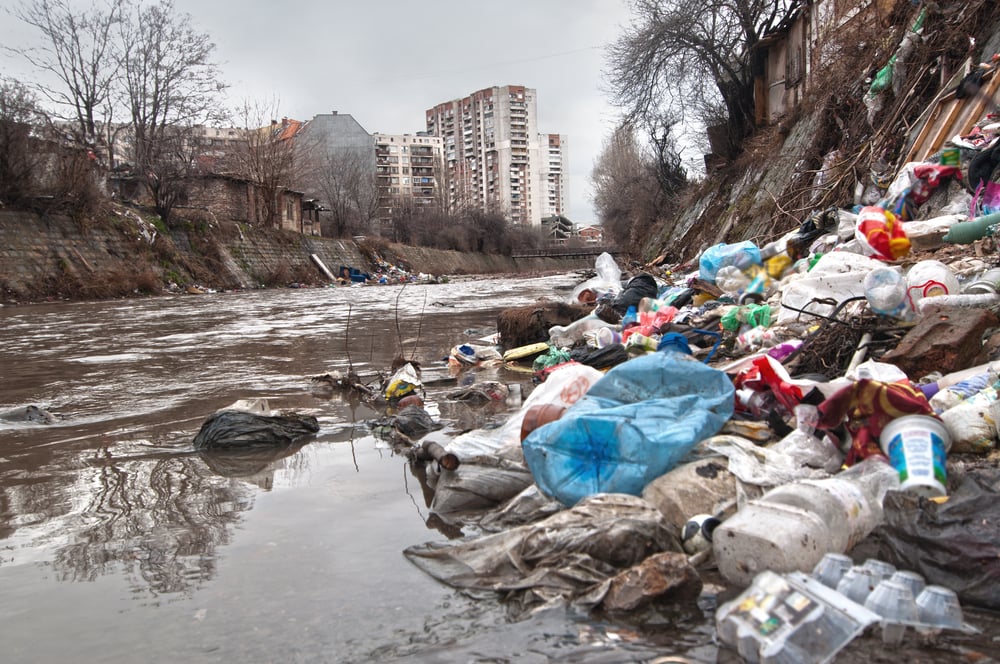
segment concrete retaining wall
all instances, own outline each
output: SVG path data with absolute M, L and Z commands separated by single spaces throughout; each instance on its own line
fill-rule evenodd
M 324 283 L 328 281 L 309 257 L 314 254 L 335 274 L 341 264 L 376 273 L 379 267 L 355 241 L 312 237 L 281 231 L 272 231 L 226 222 L 192 222 L 164 236 L 149 225 L 141 222 L 135 214 L 119 214 L 100 224 L 79 223 L 65 216 L 41 216 L 26 212 L 0 211 L 0 299 L 8 301 L 38 300 L 55 297 L 70 298 L 96 298 L 126 295 L 136 291 L 156 292 L 172 283 L 181 287 L 193 285 L 225 289 L 287 284 L 291 282 Z M 593 268 L 595 258 L 513 258 L 392 245 L 372 258 L 435 276 L 462 274 L 520 274 Z

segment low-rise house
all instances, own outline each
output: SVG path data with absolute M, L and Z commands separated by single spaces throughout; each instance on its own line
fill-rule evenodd
M 209 210 L 216 218 L 255 224 L 263 223 L 259 188 L 248 179 L 230 175 L 208 173 L 188 178 L 186 185 L 186 195 L 182 205 Z M 280 213 L 279 228 L 311 235 L 319 235 L 319 223 L 310 218 L 303 218 L 304 193 L 283 187 L 277 194 L 276 210 Z
M 591 225 L 579 229 L 578 235 L 586 244 L 602 244 L 604 240 L 603 233 L 603 228 L 599 225 Z

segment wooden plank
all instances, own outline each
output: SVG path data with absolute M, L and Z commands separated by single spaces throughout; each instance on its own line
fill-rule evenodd
M 916 160 L 923 161 L 939 150 L 944 143 L 955 135 L 963 136 L 971 131 L 976 124 L 982 117 L 987 102 L 997 90 L 997 84 L 1000 80 L 1000 76 L 994 76 L 995 70 L 991 68 L 983 78 L 984 84 L 979 94 L 972 98 L 956 99 L 953 94 L 943 98 L 942 102 L 946 101 L 950 107 L 944 118 L 935 123 L 935 129 L 933 138 L 922 146 Z

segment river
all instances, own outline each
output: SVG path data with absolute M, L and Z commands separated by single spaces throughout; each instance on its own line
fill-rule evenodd
M 36 404 L 57 416 L 55 424 L 0 423 L 0 633 L 4 662 L 429 662 L 539 662 L 736 661 L 714 644 L 711 592 L 696 606 L 663 611 L 650 624 L 609 623 L 557 610 L 511 624 L 496 598 L 470 598 L 427 577 L 401 555 L 406 547 L 456 535 L 429 518 L 424 491 L 409 462 L 372 433 L 368 423 L 385 413 L 353 398 L 316 389 L 310 377 L 352 367 L 364 376 L 386 371 L 396 354 L 439 369 L 452 346 L 493 330 L 499 310 L 562 294 L 576 282 L 571 276 L 457 281 L 449 284 L 270 290 L 100 302 L 42 304 L 0 308 L 0 411 Z M 236 400 L 265 397 L 271 407 L 313 414 L 322 426 L 317 436 L 299 448 L 236 462 L 193 452 L 191 440 L 208 414 Z M 507 417 L 503 409 L 477 409 L 443 398 L 453 383 L 428 387 L 427 406 L 449 435 Z M 527 375 L 496 367 L 468 377 L 522 383 L 525 396 L 532 388 Z M 882 661 L 867 654 L 873 646 L 858 651 L 858 661 Z

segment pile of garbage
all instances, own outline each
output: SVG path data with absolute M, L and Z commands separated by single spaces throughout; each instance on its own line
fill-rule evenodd
M 404 555 L 429 575 L 459 589 L 497 591 L 517 619 L 557 601 L 590 610 L 629 611 L 660 602 L 694 601 L 703 590 L 702 576 L 712 573 L 743 594 L 716 611 L 719 641 L 751 661 L 826 661 L 869 625 L 881 624 L 886 643 L 898 643 L 906 635 L 975 630 L 954 615 L 964 605 L 1000 610 L 1000 473 L 997 469 L 1000 408 L 1000 265 L 995 236 L 1000 224 L 1000 187 L 983 164 L 999 148 L 1000 122 L 987 115 L 969 135 L 955 137 L 927 161 L 905 164 L 876 200 L 812 212 L 797 229 L 761 247 L 750 241 L 709 246 L 694 265 L 651 266 L 626 278 L 608 253 L 597 258 L 594 277 L 579 284 L 559 307 L 583 308 L 580 317 L 530 338 L 545 314 L 541 304 L 519 332 L 501 319 L 496 337 L 456 346 L 448 362 L 465 370 L 497 365 L 533 375 L 534 390 L 510 402 L 511 416 L 499 427 L 466 432 L 443 444 L 434 458 L 454 457 L 448 466 L 429 464 L 430 512 L 462 534 L 456 541 L 411 546 Z M 851 593 L 817 579 L 834 560 L 846 572 L 861 544 L 881 562 L 919 578 L 921 591 L 869 573 Z M 482 389 L 484 399 L 507 400 L 503 384 Z M 948 604 L 948 620 L 926 606 L 933 602 Z M 817 624 L 829 638 L 817 643 Z M 413 385 L 412 373 L 395 384 Z

